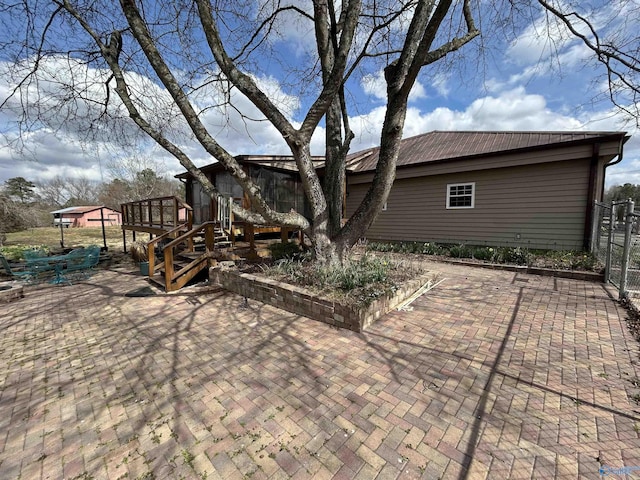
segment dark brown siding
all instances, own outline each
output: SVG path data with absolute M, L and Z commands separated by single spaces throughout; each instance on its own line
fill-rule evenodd
M 387 210 L 381 213 L 367 233 L 367 239 L 374 240 L 430 241 L 484 245 L 521 246 L 531 248 L 582 249 L 589 174 L 589 160 L 585 159 L 541 164 L 399 179 L 395 182 L 389 197 Z M 475 182 L 475 209 L 445 209 L 447 184 Z M 351 215 L 362 198 L 368 184 L 350 185 L 347 203 L 348 215 Z

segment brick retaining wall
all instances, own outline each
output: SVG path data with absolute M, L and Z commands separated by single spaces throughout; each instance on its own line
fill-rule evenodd
M 360 332 L 379 318 L 398 306 L 412 295 L 430 280 L 430 276 L 424 275 L 405 284 L 392 297 L 381 297 L 375 300 L 365 309 L 358 309 L 354 307 L 346 306 L 302 288 L 260 276 L 240 272 L 235 269 L 217 266 L 210 269 L 210 282 L 219 284 L 225 289 L 245 297 L 250 298 L 274 306 L 293 313 L 311 318 L 327 324 Z

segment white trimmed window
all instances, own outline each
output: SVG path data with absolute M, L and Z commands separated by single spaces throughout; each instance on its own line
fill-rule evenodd
M 447 188 L 446 209 L 453 209 L 474 208 L 475 202 L 475 182 L 470 183 L 448 184 Z

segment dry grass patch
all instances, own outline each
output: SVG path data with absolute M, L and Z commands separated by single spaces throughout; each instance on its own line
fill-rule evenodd
M 286 258 L 262 267 L 262 274 L 279 281 L 303 287 L 312 292 L 348 306 L 366 307 L 378 298 L 385 296 L 391 296 L 408 281 L 416 278 L 424 273 L 421 267 L 409 262 L 392 260 L 387 257 L 381 256 L 362 255 L 350 257 L 343 266 L 331 267 L 318 265 L 307 258 Z

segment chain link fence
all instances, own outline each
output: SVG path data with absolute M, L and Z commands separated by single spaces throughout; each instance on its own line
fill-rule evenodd
M 594 209 L 594 217 L 592 237 L 592 252 L 605 266 L 605 282 L 611 283 L 618 288 L 620 298 L 640 299 L 640 238 L 638 230 L 640 223 L 640 212 L 635 212 L 633 200 L 609 203 L 596 203 Z

